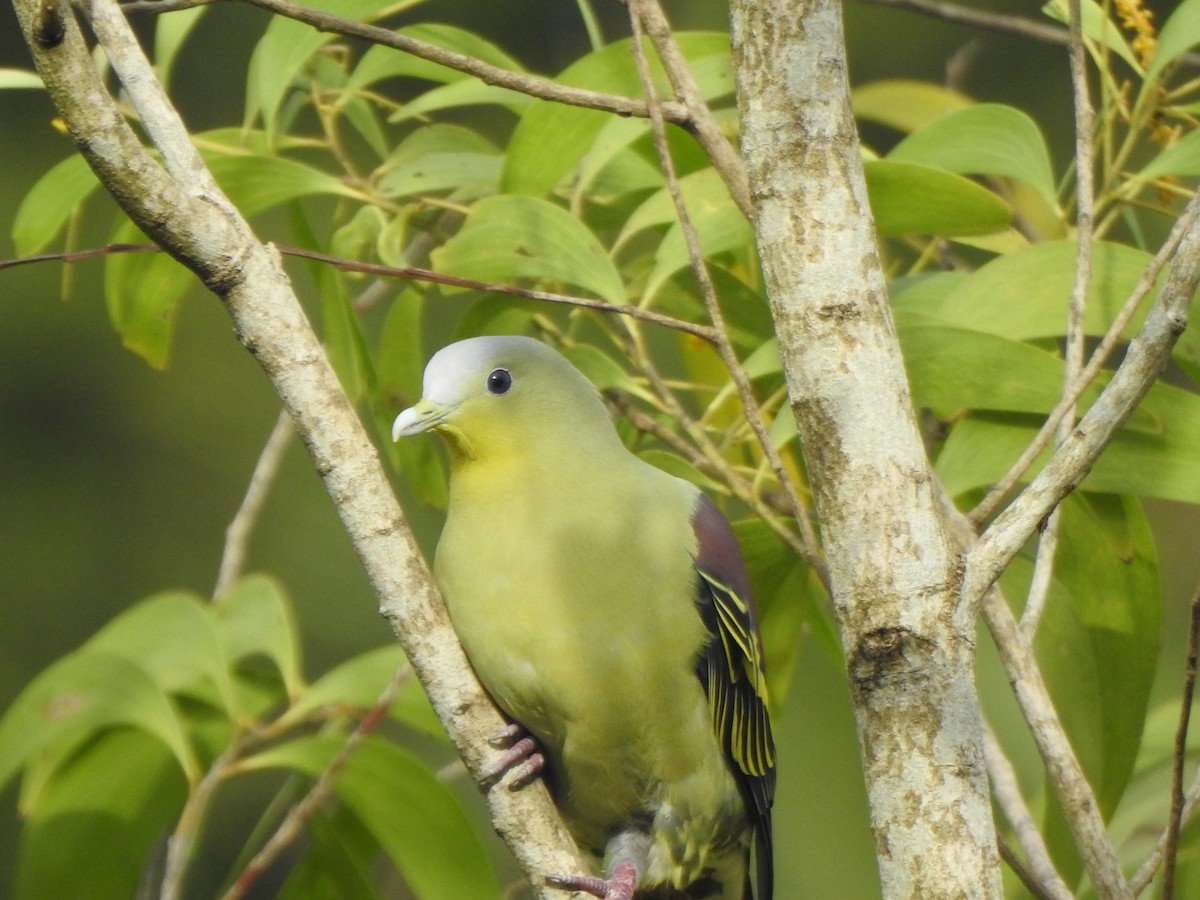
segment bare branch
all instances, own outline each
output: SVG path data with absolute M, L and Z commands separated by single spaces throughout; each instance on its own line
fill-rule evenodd
M 213 593 L 214 598 L 220 598 L 242 574 L 249 539 L 279 468 L 285 451 L 293 434 L 291 419 L 286 412 L 282 410 L 260 455 L 241 505 L 227 529 L 225 541 L 216 584 Z
M 705 151 L 725 183 L 735 203 L 748 219 L 752 212 L 748 183 L 744 163 L 734 147 L 724 135 L 703 98 L 686 59 L 679 47 L 659 0 L 636 0 L 631 5 L 650 39 L 677 96 L 687 109 L 690 119 L 689 129 Z
M 1069 54 L 1074 104 L 1077 195 L 1076 228 L 1076 268 L 1068 309 L 1063 387 L 1064 398 L 1069 396 L 1083 366 L 1085 334 L 1084 319 L 1091 274 L 1094 192 L 1093 134 L 1095 117 L 1089 94 L 1086 65 L 1087 61 L 1083 38 L 1080 0 L 1069 0 L 1071 20 Z M 1031 640 L 1048 597 L 1058 539 L 1060 516 L 1057 507 L 1049 516 L 1039 539 L 1031 585 L 1021 620 L 1021 628 Z M 1056 447 L 1067 441 L 1074 426 L 1076 413 L 1075 404 L 1071 403 L 1059 422 L 1056 434 Z
M 512 90 L 535 98 L 609 112 L 624 116 L 647 117 L 648 113 L 645 101 L 584 89 L 565 86 L 543 77 L 514 71 L 490 64 L 476 58 L 398 33 L 389 29 L 330 14 L 284 0 L 241 0 L 278 15 L 308 24 L 321 31 L 359 38 L 380 45 L 392 48 L 473 76 L 487 84 Z M 664 115 L 675 124 L 690 125 L 690 118 L 683 104 L 672 101 L 665 105 Z
M 1014 503 L 999 516 L 968 555 L 963 594 L 969 599 L 980 598 L 1041 522 L 1066 494 L 1076 487 L 1158 377 L 1169 358 L 1173 346 L 1186 327 L 1188 306 L 1200 282 L 1200 194 L 1190 202 L 1179 222 L 1182 233 L 1178 251 L 1155 304 L 1113 378 L 1058 451 Z
M 667 140 L 661 106 L 642 46 L 642 17 L 656 18 L 652 9 L 657 10 L 660 26 L 668 27 L 655 0 L 628 0 L 633 34 L 633 54 L 647 97 L 657 153 L 688 251 L 689 262 L 698 284 L 717 338 L 714 344 L 736 387 L 745 416 L 788 501 L 801 532 L 804 551 L 802 556 L 818 573 L 828 589 L 828 570 L 820 553 L 809 510 L 800 498 L 769 435 L 748 377 L 731 343 L 713 283 L 707 269 L 699 239 L 682 194 Z
M 978 9 L 938 0 L 860 0 L 860 2 L 906 10 L 956 24 L 1016 35 L 1041 42 L 1070 46 L 1070 36 L 1068 29 L 1036 20 Z
M 1180 705 L 1179 721 L 1175 737 L 1174 754 L 1172 773 L 1171 806 L 1165 838 L 1163 881 L 1161 896 L 1163 900 L 1172 900 L 1174 892 L 1178 845 L 1186 801 L 1183 784 L 1187 750 L 1187 740 L 1192 703 L 1196 684 L 1198 657 L 1200 653 L 1200 588 L 1196 589 L 1191 602 L 1189 636 L 1183 690 Z
M 1016 773 L 992 729 L 985 722 L 984 739 L 984 751 L 993 794 L 1026 857 L 1026 873 L 1021 879 L 1032 891 L 1035 887 L 1049 900 L 1072 900 L 1073 895 L 1055 868 L 1040 831 L 1023 797 Z
M 246 865 L 231 887 L 223 895 L 222 900 L 240 900 L 287 847 L 295 841 L 321 805 L 332 793 L 335 780 L 362 742 L 386 715 L 401 685 L 412 676 L 412 668 L 406 663 L 399 667 L 382 691 L 375 705 L 359 722 L 301 800 L 292 807 L 271 836 Z
M 969 513 L 970 520 L 977 525 L 987 520 L 1053 438 L 1058 425 L 1096 378 L 1120 341 L 1125 330 L 1143 300 L 1149 295 L 1162 271 L 1173 259 L 1186 231 L 1192 226 L 1194 213 L 1185 212 L 1176 222 L 1167 238 L 1146 268 L 1139 281 L 1090 357 L 1087 365 L 1076 380 L 1071 390 L 1053 409 L 1037 434 L 1003 478 L 996 483 L 977 507 Z
M 753 222 L 789 393 L 820 522 L 841 639 L 847 662 L 885 897 L 999 897 L 1000 867 L 983 757 L 982 726 L 973 683 L 975 608 L 959 603 L 955 551 L 946 532 L 936 484 L 918 429 L 884 283 L 849 95 L 840 7 L 837 0 L 732 0 L 732 36 L 742 144 L 755 209 Z

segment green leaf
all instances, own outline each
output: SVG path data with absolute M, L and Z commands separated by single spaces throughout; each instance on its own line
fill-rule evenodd
M 941 117 L 905 138 L 888 155 L 888 160 L 923 164 L 961 174 L 998 175 L 1024 181 L 1033 186 L 1052 209 L 1057 207 L 1056 187 L 1049 154 L 1043 135 L 1034 120 L 1021 111 L 1007 105 L 986 103 L 968 106 Z
M 1136 71 L 1141 72 L 1141 67 L 1122 35 L 1117 24 L 1105 14 L 1106 7 L 1102 7 L 1094 0 L 1081 0 L 1082 25 L 1085 36 L 1105 46 L 1123 59 Z M 1041 8 L 1045 14 L 1066 25 L 1070 20 L 1068 0 L 1050 0 Z
M 187 787 L 170 752 L 162 744 L 138 731 L 119 728 L 107 731 L 82 749 L 46 788 L 21 835 L 15 894 L 17 900 L 41 900 L 58 897 L 97 898 L 134 897 L 148 857 L 173 823 L 186 798 Z
M 197 282 L 193 273 L 164 252 L 118 253 L 106 257 L 104 271 L 105 296 L 109 316 L 125 347 L 139 355 L 155 369 L 165 369 L 168 362 L 180 303 L 187 290 Z M 120 243 L 150 243 L 149 239 L 129 221 L 122 218 L 113 236 L 113 241 Z
M 483 199 L 473 205 L 458 234 L 431 255 L 437 270 L 480 280 L 510 282 L 529 279 L 540 283 L 561 283 L 584 289 L 614 304 L 625 303 L 625 290 L 620 276 L 604 248 L 586 226 L 560 207 L 541 199 L 516 195 L 502 195 Z
M 269 140 L 273 143 L 278 130 L 279 120 L 285 97 L 307 64 L 312 54 L 335 37 L 332 33 L 322 32 L 309 25 L 280 16 L 272 18 L 251 56 L 247 78 L 247 102 L 243 125 L 248 128 L 261 119 Z M 309 0 L 308 7 L 336 13 L 346 18 L 365 20 L 379 12 L 378 0 Z
M 461 81 L 478 82 L 475 78 L 460 71 L 384 46 L 374 46 L 364 54 L 347 81 L 347 88 L 352 91 L 360 91 L 382 80 L 397 78 L 414 78 L 446 84 Z M 399 34 L 469 56 L 498 67 L 522 73 L 524 68 L 519 61 L 488 40 L 472 32 L 450 25 L 434 23 L 423 23 L 396 30 Z
M 995 258 L 955 286 L 936 310 L 929 309 L 944 321 L 1018 340 L 1061 336 L 1066 331 L 1066 311 L 1075 276 L 1076 245 L 1072 240 L 1033 244 L 1023 251 Z M 1122 244 L 1095 242 L 1092 247 L 1092 268 L 1083 327 L 1089 336 L 1103 335 L 1142 275 L 1151 258 L 1147 253 Z M 1145 312 L 1135 318 L 1125 333 L 1132 334 Z
M 181 9 L 168 16 L 158 16 L 155 21 L 154 62 L 156 74 L 164 89 L 169 89 L 173 69 L 179 53 L 187 39 L 210 7 L 202 5 L 187 9 Z
M 1134 771 L 1156 666 L 1161 620 L 1161 598 L 1157 553 L 1149 526 L 1137 499 L 1112 495 L 1075 493 L 1061 504 L 1060 534 L 1053 585 L 1034 641 L 1038 662 L 1061 719 L 1106 818 L 1114 813 Z M 1031 567 L 1025 559 L 1004 582 L 1010 597 L 1025 596 Z M 1053 840 L 1060 833 L 1057 824 L 1049 829 Z M 1056 855 L 1070 858 L 1065 844 Z
M 1063 366 L 1060 356 L 1028 344 L 957 326 L 948 326 L 937 319 L 897 310 L 896 323 L 915 400 L 918 406 L 949 412 L 964 409 L 979 409 L 1048 414 L 1062 398 Z M 1133 424 L 1144 429 L 1157 429 L 1158 421 L 1143 410 L 1134 412 Z M 1090 404 L 1098 394 L 1099 386 L 1092 386 L 1083 396 L 1083 404 Z
M 376 900 L 379 896 L 371 884 L 370 875 L 375 867 L 380 846 L 356 817 L 344 807 L 339 806 L 331 810 L 319 810 L 307 823 L 308 842 L 300 859 L 288 874 L 287 880 L 278 896 L 279 900 Z
M 407 661 L 399 646 L 393 645 L 366 652 L 338 666 L 317 680 L 280 719 L 281 723 L 298 722 L 313 712 L 330 707 L 343 707 L 356 712 L 369 711 L 377 704 L 380 694 L 396 673 Z M 445 739 L 445 732 L 416 677 L 411 671 L 398 690 L 389 711 L 391 717 L 425 734 L 441 739 Z
M 730 198 L 725 183 L 714 169 L 706 168 L 678 179 L 689 216 L 696 230 L 704 257 L 709 258 L 725 252 L 752 247 L 753 232 L 748 221 Z M 681 270 L 689 267 L 689 253 L 670 193 L 665 187 L 646 199 L 630 217 L 615 244 L 614 251 L 642 230 L 667 224 L 667 230 L 654 255 L 654 267 L 648 276 L 644 296 L 653 298 L 667 281 Z
M 368 738 L 357 748 L 335 782 L 335 790 L 347 806 L 380 843 L 417 897 L 430 900 L 458 897 L 495 897 L 500 891 L 490 860 L 454 794 L 433 776 L 425 764 L 401 748 L 377 738 Z M 245 761 L 245 770 L 282 766 L 316 778 L 345 741 L 335 737 L 308 737 L 278 745 Z M 448 852 L 453 855 L 454 865 L 445 864 Z
M 497 190 L 502 162 L 497 154 L 463 153 L 430 153 L 410 162 L 393 168 L 378 181 L 378 188 L 383 197 L 396 198 L 436 194 L 447 192 L 458 198 L 473 198 L 480 195 L 493 193 Z
M 1200 174 L 1200 130 L 1191 130 L 1178 141 L 1165 149 L 1136 175 L 1138 179 L 1147 181 L 1164 176 L 1190 176 Z
M 1168 66 L 1193 47 L 1200 44 L 1200 0 L 1183 0 L 1168 17 L 1159 31 L 1154 53 L 1147 68 L 1146 78 L 1148 82 L 1154 79 Z
M 198 595 L 180 591 L 170 591 L 154 595 L 129 608 L 107 624 L 84 645 L 84 649 L 118 655 L 136 664 L 146 671 L 164 693 L 188 693 L 206 679 L 215 687 L 225 710 L 235 710 L 233 690 L 227 667 L 208 606 Z
M 427 116 L 431 113 L 470 106 L 498 106 L 517 114 L 534 101 L 529 96 L 510 89 L 488 84 L 473 79 L 458 81 L 428 90 L 400 108 L 389 117 L 390 122 L 395 123 Z
M 925 81 L 895 79 L 872 82 L 852 90 L 852 103 L 857 118 L 878 122 L 906 133 L 914 132 L 947 114 L 970 106 L 973 101 L 965 95 L 945 86 Z
M 14 68 L 0 67 L 0 90 L 11 89 L 44 89 L 44 84 L 39 75 L 33 71 Z
M 303 689 L 300 661 L 300 643 L 291 603 L 284 591 L 273 579 L 262 575 L 250 575 L 237 582 L 230 590 L 217 598 L 213 605 L 218 635 L 227 658 L 235 664 L 256 656 L 263 656 L 270 660 L 278 671 L 290 697 L 298 697 Z
M 48 246 L 63 229 L 73 212 L 100 187 L 94 174 L 82 156 L 75 154 L 57 164 L 39 178 L 23 199 L 14 218 L 13 237 L 18 257 L 40 252 Z
M 605 112 L 538 100 L 526 108 L 508 144 L 502 184 L 507 191 L 538 196 L 548 194 L 577 167 L 611 117 Z M 643 92 L 631 55 L 629 39 L 605 46 L 572 64 L 555 79 L 560 84 L 639 98 Z M 732 76 L 728 56 L 728 34 L 683 32 L 675 34 L 681 50 L 692 66 L 702 97 L 710 101 L 732 92 Z M 656 59 L 651 55 L 655 78 L 661 90 L 670 91 Z
M 300 162 L 282 157 L 250 154 L 242 155 L 220 155 L 206 154 L 208 165 L 219 185 L 244 215 L 253 216 L 289 201 L 313 195 L 330 195 L 363 200 L 360 193 L 333 176 Z
M 949 236 L 992 233 L 1006 229 L 1011 221 L 1011 208 L 995 194 L 967 179 L 943 170 L 906 162 L 877 160 L 864 162 L 867 187 L 879 234 L 886 236 L 924 234 Z
M 0 720 L 0 787 L 7 783 L 20 768 L 39 765 L 46 759 L 58 766 L 99 731 L 122 725 L 136 728 L 160 740 L 171 752 L 190 781 L 199 777 L 199 769 L 179 720 L 166 695 L 142 668 L 122 657 L 106 652 L 79 650 L 58 661 L 30 682 Z M 34 807 L 52 772 L 41 768 L 32 782 L 28 776 L 21 805 L 27 810 Z
M 1195 452 L 1200 443 L 1200 396 L 1160 382 L 1150 390 L 1140 410 L 1157 425 L 1153 430 L 1136 426 L 1147 419 L 1140 419 L 1119 432 L 1080 486 L 1084 490 L 1200 503 L 1200 456 Z M 955 496 L 993 483 L 1001 478 L 1035 434 L 1040 420 L 1017 416 L 978 414 L 967 416 L 954 425 L 937 460 L 936 469 L 948 491 Z M 1038 472 L 1048 456 L 1047 450 L 1030 470 L 1030 477 Z

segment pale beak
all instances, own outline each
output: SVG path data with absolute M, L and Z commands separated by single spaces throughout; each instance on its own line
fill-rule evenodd
M 453 408 L 424 399 L 413 406 L 402 411 L 395 420 L 392 429 L 392 435 L 393 441 L 398 441 L 402 437 L 418 434 L 437 427 L 452 412 Z

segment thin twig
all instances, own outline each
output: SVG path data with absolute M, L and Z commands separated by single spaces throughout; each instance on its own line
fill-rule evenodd
M 1171 806 L 1166 835 L 1163 873 L 1162 900 L 1173 900 L 1179 837 L 1182 825 L 1185 802 L 1183 782 L 1186 760 L 1188 731 L 1197 675 L 1198 656 L 1200 652 L 1200 587 L 1198 587 L 1191 601 L 1189 638 L 1178 726 L 1175 737 L 1171 793 Z
M 286 411 L 281 411 L 262 451 L 252 475 L 241 505 L 226 530 L 224 546 L 213 597 L 219 599 L 241 575 L 246 555 L 249 539 L 282 461 L 283 455 L 294 432 L 290 418 Z
M 1022 17 L 1002 14 L 935 0 L 860 0 L 867 3 L 906 10 L 957 24 L 1018 35 L 1033 40 L 1065 46 L 1070 44 L 1070 35 L 1066 28 Z
M 963 595 L 969 600 L 980 598 L 1029 538 L 1039 522 L 1080 482 L 1161 374 L 1181 333 L 1186 329 L 1189 304 L 1200 282 L 1200 194 L 1196 195 L 1180 218 L 1185 230 L 1161 290 L 1141 329 L 1130 343 L 1124 359 L 1105 388 L 1072 432 L 1071 440 L 1058 449 L 1047 464 L 1011 505 L 993 522 L 967 556 Z
M 632 317 L 694 336 L 714 345 L 719 341 L 715 327 L 693 323 L 632 305 L 616 305 L 602 300 L 531 289 L 451 275 L 417 267 L 399 267 L 348 259 L 303 248 L 274 243 L 275 248 L 283 255 L 309 259 L 327 264 L 339 270 L 388 278 L 400 278 L 591 309 Z M 113 244 L 99 248 L 50 254 L 0 261 L 0 269 L 27 263 L 56 261 L 71 263 L 99 257 L 112 253 L 161 251 L 156 245 L 138 244 Z
M 987 520 L 996 510 L 1004 498 L 1021 479 L 1055 434 L 1058 424 L 1096 377 L 1121 339 L 1122 335 L 1141 303 L 1153 288 L 1163 268 L 1174 259 L 1185 236 L 1195 228 L 1200 217 L 1200 210 L 1194 197 L 1152 260 L 1146 267 L 1138 283 L 1101 341 L 1091 355 L 1087 365 L 1076 380 L 1072 390 L 1052 410 L 1036 436 L 1002 479 L 997 482 L 980 503 L 967 515 L 977 525 Z
M 656 149 L 688 251 L 689 259 L 717 338 L 715 346 L 737 389 L 745 415 L 790 505 L 801 534 L 803 557 L 815 570 L 825 585 L 829 587 L 829 576 L 826 564 L 820 552 L 808 509 L 801 500 L 763 421 L 748 377 L 732 346 L 712 281 L 705 264 L 699 238 L 686 207 L 666 138 L 665 123 L 642 44 L 642 12 L 653 0 L 630 0 L 629 7 L 634 40 L 632 44 L 634 59 L 647 96 Z
M 1093 138 L 1095 119 L 1087 82 L 1087 58 L 1083 40 L 1080 0 L 1069 0 L 1071 40 L 1069 46 L 1070 68 L 1074 102 L 1077 199 L 1076 204 L 1076 250 L 1075 273 L 1068 307 L 1063 382 L 1064 399 L 1069 397 L 1083 367 L 1085 334 L 1084 319 L 1091 276 L 1094 194 L 1094 161 Z M 1060 525 L 1060 511 L 1057 507 L 1047 518 L 1038 543 L 1030 588 L 1020 622 L 1022 630 L 1030 641 L 1035 633 L 1049 594 Z M 1075 424 L 1076 404 L 1072 402 L 1060 419 L 1056 432 L 1056 447 L 1068 441 Z
M 1000 847 L 1001 855 L 1031 892 L 1047 900 L 1070 900 L 1074 896 L 1055 868 L 1041 833 L 1023 797 L 1015 770 L 990 726 L 984 722 L 984 755 L 993 794 L 1028 862 L 1022 865 L 1001 840 Z
M 703 99 L 694 76 L 679 46 L 672 28 L 658 0 L 637 0 L 633 5 L 643 28 L 653 44 L 659 59 L 679 101 L 683 103 L 688 112 L 690 120 L 689 130 L 704 150 L 725 183 L 734 202 L 748 219 L 753 215 L 748 178 L 743 160 L 735 148 L 725 136 L 707 104 Z
M 997 847 L 1000 857 L 1021 882 L 1028 892 L 1037 900 L 1056 900 L 1055 896 L 1043 888 L 1023 862 L 1016 852 L 1002 836 L 997 834 Z M 1070 898 L 1074 896 L 1068 893 L 1065 897 Z
M 344 768 L 355 751 L 386 715 L 401 685 L 412 676 L 412 668 L 406 663 L 399 667 L 381 693 L 374 707 L 364 716 L 320 774 L 305 796 L 291 808 L 272 835 L 253 857 L 223 896 L 222 900 L 240 900 L 287 847 L 297 839 L 319 807 L 332 792 L 336 778 Z
M 321 31 L 345 35 L 392 48 L 473 76 L 487 84 L 512 90 L 535 98 L 609 112 L 624 116 L 647 117 L 649 112 L 645 101 L 579 88 L 569 87 L 540 76 L 515 71 L 490 64 L 474 57 L 407 36 L 386 28 L 334 15 L 284 0 L 241 0 L 247 3 L 281 16 L 305 23 Z M 687 110 L 681 102 L 668 103 L 664 115 L 673 123 L 690 126 L 691 122 Z
M 161 252 L 161 248 L 155 244 L 115 243 L 103 246 L 70 251 L 38 254 L 24 257 L 0 260 L 0 270 L 24 265 L 51 262 L 76 263 L 104 257 L 111 254 L 122 253 Z
M 1150 885 L 1166 855 L 1168 844 L 1168 829 L 1165 827 L 1154 848 L 1130 880 L 1130 885 L 1135 894 L 1140 894 Z M 1181 818 L 1181 828 L 1186 827 L 1191 821 L 1200 805 L 1200 768 L 1198 768 L 1186 793 Z

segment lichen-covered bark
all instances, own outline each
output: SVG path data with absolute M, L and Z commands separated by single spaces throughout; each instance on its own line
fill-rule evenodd
M 983 760 L 981 719 L 974 693 L 974 610 L 959 603 L 959 562 L 946 532 L 930 467 L 918 432 L 880 265 L 851 110 L 839 5 L 835 0 L 734 0 L 732 7 L 734 62 L 742 127 L 742 149 L 748 169 L 760 253 L 791 397 L 822 528 L 835 606 L 849 669 L 885 897 L 923 898 L 999 897 L 1002 889 Z

